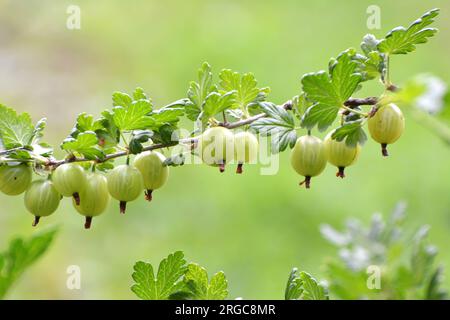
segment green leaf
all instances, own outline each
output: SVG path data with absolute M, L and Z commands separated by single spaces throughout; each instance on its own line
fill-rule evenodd
M 367 139 L 367 135 L 363 129 L 361 120 L 346 123 L 335 130 L 332 135 L 332 138 L 338 141 L 343 141 L 345 138 L 345 143 L 349 146 L 353 147 L 358 144 L 363 145 Z
M 146 129 L 151 127 L 155 125 L 155 120 L 151 117 L 149 115 L 152 110 L 152 104 L 147 100 L 139 100 L 132 103 L 127 107 L 120 106 L 113 109 L 113 118 L 114 122 L 118 129 L 123 130 L 133 130 Z
M 194 263 L 189 263 L 184 279 L 187 288 L 189 288 L 190 294 L 190 298 L 196 300 L 223 300 L 227 297 L 228 293 L 227 286 L 228 286 L 226 278 L 223 272 L 219 272 L 214 275 L 208 283 L 208 275 L 206 269 Z
M 180 117 L 184 115 L 184 108 L 168 107 L 167 106 L 155 111 L 151 114 L 151 117 L 154 121 L 154 125 L 153 123 L 152 129 L 156 129 L 166 124 L 175 124 L 180 121 Z
M 28 113 L 17 114 L 15 110 L 12 109 L 0 104 L 0 137 L 1 143 L 5 149 L 9 149 L 31 145 L 36 134 L 40 135 L 43 128 L 42 123 L 38 123 L 37 129 L 33 124 L 31 118 Z
M 319 131 L 324 131 L 333 123 L 336 118 L 338 109 L 336 107 L 319 104 L 315 104 L 307 109 L 302 118 L 301 125 L 306 128 L 310 130 L 317 125 Z
M 203 108 L 203 112 L 201 114 L 201 120 L 206 121 L 210 118 L 215 116 L 215 115 L 220 113 L 231 107 L 235 103 L 236 95 L 236 91 L 226 92 L 226 93 L 222 94 L 215 92 L 210 93 L 206 98 Z
M 101 130 L 104 128 L 101 122 L 101 120 L 94 120 L 93 116 L 85 113 L 82 113 L 78 115 L 77 120 L 75 127 L 78 132 L 94 131 Z
M 297 137 L 294 118 L 291 114 L 282 107 L 276 105 L 270 102 L 263 102 L 259 104 L 263 110 L 267 115 L 267 117 L 260 118 L 251 124 L 251 128 L 264 135 L 271 135 L 272 151 L 274 153 L 283 151 L 289 146 L 292 148 L 295 144 Z
M 297 268 L 294 268 L 291 272 L 288 280 L 285 292 L 285 300 L 328 300 L 329 298 L 327 288 L 323 285 L 319 283 L 309 274 L 303 271 L 299 273 Z
M 299 277 L 302 282 L 303 291 L 302 296 L 302 300 L 329 300 L 327 289 L 325 286 L 319 283 L 309 274 L 305 272 L 300 272 Z
M 437 254 L 437 251 L 435 247 L 426 244 L 426 239 L 428 234 L 429 226 L 422 226 L 417 232 L 413 244 L 413 249 L 411 257 L 411 270 L 414 270 L 414 277 L 415 283 L 419 285 L 425 281 L 428 277 L 430 275 L 434 260 Z
M 62 144 L 61 143 L 61 148 L 71 153 L 77 153 L 82 154 L 86 158 L 91 160 L 100 159 L 104 158 L 104 154 L 98 147 L 98 140 L 97 136 L 94 132 L 88 131 L 79 134 L 76 138 L 70 136 L 64 140 Z
M 159 127 L 156 131 L 155 129 L 154 134 L 152 138 L 153 143 L 174 144 L 178 143 L 179 137 L 177 129 L 177 128 L 172 125 L 168 124 L 166 124 Z
M 56 233 L 56 229 L 50 229 L 39 233 L 28 239 L 23 239 L 19 238 L 12 241 L 7 251 L 0 254 L 0 299 L 4 297 L 11 286 L 22 274 L 23 272 L 39 259 L 48 249 L 53 240 Z
M 324 130 L 330 126 L 334 121 L 338 113 L 339 109 L 343 106 L 345 101 L 357 90 L 359 84 L 362 80 L 361 74 L 357 73 L 358 63 L 352 60 L 350 55 L 350 51 L 348 50 L 338 56 L 338 58 L 330 61 L 330 75 L 324 71 L 316 73 L 305 74 L 302 79 L 303 90 L 306 94 L 306 98 L 314 103 L 306 112 L 302 119 L 302 126 L 311 129 L 317 124 L 320 130 Z
M 298 118 L 300 121 L 303 116 L 308 108 L 312 106 L 312 103 L 306 99 L 306 97 L 304 93 L 303 93 L 298 96 L 295 96 L 292 100 L 292 109 L 297 118 Z
M 114 169 L 114 159 L 113 159 L 99 163 L 95 165 L 95 169 L 99 171 L 106 172 L 110 170 Z M 86 168 L 89 169 L 89 168 L 90 167 Z
M 221 80 L 219 84 L 222 89 L 226 92 L 232 91 L 236 91 L 236 99 L 231 108 L 239 108 L 245 110 L 250 104 L 264 101 L 268 93 L 268 88 L 257 88 L 257 81 L 252 73 L 246 73 L 242 75 L 229 69 L 223 69 L 219 75 L 219 77 Z
M 33 159 L 31 155 L 30 151 L 26 150 L 16 150 L 8 154 L 8 158 L 11 159 L 15 159 L 23 161 L 31 160 Z
M 138 89 L 137 87 L 133 93 L 133 99 L 136 100 L 149 100 L 149 99 L 146 94 L 142 88 L 138 87 Z
M 46 126 L 47 119 L 45 118 L 41 118 L 36 124 L 33 131 L 33 137 L 31 143 L 33 145 L 38 144 L 40 140 L 43 136 L 43 132 Z
M 149 139 L 153 136 L 153 132 L 149 130 L 135 130 L 137 131 L 133 131 L 129 144 L 129 148 L 131 153 L 134 154 L 138 154 L 142 152 L 143 150 L 143 146 L 142 144 L 149 141 Z
M 105 129 L 97 132 L 99 139 L 102 139 L 104 142 L 104 147 L 108 147 L 117 145 L 120 141 L 120 131 L 117 127 L 114 122 L 114 115 L 110 110 L 106 110 L 101 113 L 102 117 L 99 120 L 104 128 Z
M 298 275 L 298 269 L 294 267 L 289 276 L 285 291 L 285 300 L 299 300 L 302 295 L 303 291 L 302 282 Z
M 161 261 L 156 277 L 155 276 L 153 268 L 151 264 L 140 261 L 134 265 L 134 272 L 132 276 L 135 283 L 130 289 L 140 298 L 146 300 L 167 300 L 173 294 L 181 290 L 183 283 L 180 279 L 186 272 L 186 263 L 183 252 L 177 251 Z
M 372 34 L 368 34 L 363 37 L 363 40 L 360 46 L 365 55 L 369 55 L 370 53 L 378 50 L 378 47 L 377 47 L 380 41 Z
M 384 59 L 381 53 L 377 51 L 371 51 L 367 56 L 355 53 L 352 57 L 353 61 L 357 62 L 358 65 L 357 72 L 361 74 L 362 78 L 361 81 L 366 81 L 371 80 L 383 75 L 384 70 L 385 66 Z
M 378 50 L 383 53 L 390 54 L 406 54 L 415 50 L 417 44 L 427 43 L 429 37 L 432 37 L 438 30 L 434 28 L 427 28 L 430 24 L 434 22 L 434 18 L 439 14 L 440 9 L 433 9 L 411 24 L 408 28 L 398 27 L 390 31 L 385 38 L 378 43 Z
M 113 107 L 115 107 L 120 106 L 125 108 L 130 106 L 131 105 L 133 101 L 131 97 L 127 94 L 122 92 L 114 92 L 112 96 L 113 103 Z
M 368 295 L 372 292 L 376 294 L 379 292 L 368 289 L 367 284 L 367 274 L 365 271 L 357 272 L 340 263 L 333 261 L 329 261 L 326 265 L 326 273 L 330 281 L 329 286 L 332 294 L 340 299 L 347 300 L 368 299 Z
M 438 267 L 434 272 L 431 277 L 430 281 L 426 289 L 425 298 L 425 299 L 430 300 L 444 300 L 446 299 L 448 294 L 446 290 L 442 288 L 443 280 L 443 269 L 442 267 Z
M 173 167 L 184 165 L 185 161 L 185 156 L 181 151 L 180 153 L 173 155 L 165 159 L 163 163 L 164 166 L 175 166 Z
M 198 82 L 192 81 L 190 84 L 187 95 L 191 102 L 191 103 L 185 105 L 185 109 L 187 117 L 192 121 L 196 121 L 203 109 L 203 105 L 207 96 L 212 92 L 217 91 L 216 85 L 213 85 L 212 78 L 211 66 L 206 62 L 204 62 L 201 67 L 198 71 Z

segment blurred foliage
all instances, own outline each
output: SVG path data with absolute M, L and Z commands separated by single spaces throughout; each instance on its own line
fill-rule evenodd
M 21 113 L 27 110 L 35 121 L 47 116 L 46 141 L 55 146 L 66 137 L 78 114 L 82 112 L 97 113 L 110 105 L 110 93 L 116 90 L 131 92 L 136 86 L 147 88 L 155 105 L 183 96 L 200 63 L 208 60 L 218 71 L 226 66 L 244 73 L 252 70 L 262 86 L 270 85 L 272 100 L 279 104 L 300 92 L 300 75 L 325 68 L 330 57 L 355 44 L 368 32 L 382 38 L 393 26 L 409 24 L 410 20 L 433 7 L 441 7 L 441 18 L 435 24 L 440 31 L 433 40 L 412 55 L 391 58 L 392 82 L 402 84 L 417 73 L 431 73 L 450 83 L 450 45 L 447 40 L 450 33 L 450 2 L 443 0 L 398 2 L 385 0 L 350 0 L 343 3 L 326 0 L 308 1 L 170 1 L 97 1 L 77 0 L 71 1 L 0 1 L 0 64 L 3 74 L 0 80 L 1 103 L 15 107 Z M 378 145 L 368 139 L 357 165 L 350 169 L 348 179 L 336 180 L 332 167 L 328 167 L 309 192 L 297 188 L 298 177 L 290 169 L 287 152 L 279 157 L 279 169 L 276 175 L 260 175 L 260 169 L 268 165 L 249 166 L 242 178 L 231 173 L 218 176 L 215 169 L 197 165 L 173 168 L 167 187 L 158 192 L 150 205 L 142 199 L 130 205 L 130 215 L 121 217 L 112 208 L 100 219 L 93 233 L 80 231 L 79 217 L 68 202 L 62 202 L 60 212 L 49 218 L 48 222 L 64 222 L 64 227 L 42 264 L 36 264 L 16 286 L 9 298 L 46 298 L 79 299 L 136 298 L 130 290 L 130 263 L 146 258 L 153 260 L 181 248 L 209 270 L 223 269 L 229 280 L 229 296 L 271 298 L 284 289 L 286 267 L 302 261 L 302 268 L 323 279 L 326 273 L 316 267 L 333 251 L 315 230 L 324 222 L 335 225 L 351 215 L 368 222 L 370 212 L 387 210 L 400 199 L 407 199 L 410 206 L 408 224 L 432 224 L 429 238 L 439 247 L 446 248 L 450 231 L 449 165 L 450 150 L 428 130 L 414 122 L 411 115 L 406 114 L 406 130 L 401 140 L 396 143 L 388 160 L 379 157 Z M 21 201 L 0 195 L 2 210 L 0 217 L 0 243 L 4 243 L 16 233 L 33 234 Z M 79 265 L 83 274 L 81 290 L 68 290 L 66 286 L 66 269 L 69 264 Z M 80 5 L 82 18 L 80 31 L 66 29 L 67 5 Z M 381 7 L 381 30 L 369 30 L 366 26 L 368 5 Z M 444 249 L 439 256 L 448 273 L 450 261 L 450 251 Z M 364 97 L 380 89 L 375 83 L 362 88 L 359 94 Z M 450 288 L 450 276 L 443 281 Z
M 28 268 L 32 265 L 47 251 L 55 236 L 57 229 L 49 229 L 36 234 L 29 239 L 17 238 L 11 241 L 9 247 L 6 251 L 0 253 L 0 299 L 4 298 L 10 288 Z
M 385 221 L 380 214 L 373 214 L 369 227 L 364 227 L 362 222 L 358 219 L 352 219 L 347 222 L 345 230 L 338 231 L 328 225 L 323 225 L 321 229 L 322 235 L 330 242 L 339 248 L 338 253 L 339 258 L 328 261 L 325 266 L 330 291 L 334 297 L 342 299 L 388 299 L 392 300 L 411 299 L 429 299 L 434 300 L 447 298 L 447 291 L 442 286 L 442 265 L 435 267 L 436 247 L 428 243 L 428 237 L 429 226 L 425 225 L 412 234 L 407 234 L 402 226 L 404 220 L 406 207 L 404 203 L 399 203 L 389 218 Z M 379 276 L 379 283 L 374 279 Z
M 436 266 L 435 259 L 437 255 L 436 247 L 429 244 L 428 237 L 429 225 L 423 225 L 410 235 L 403 227 L 406 214 L 406 203 L 399 203 L 386 221 L 379 213 L 373 215 L 370 224 L 366 227 L 363 222 L 355 218 L 348 220 L 344 231 L 338 231 L 326 223 L 320 227 L 323 237 L 338 248 L 338 257 L 329 259 L 324 265 L 327 281 L 318 281 L 311 274 L 294 268 L 290 273 L 285 290 L 285 300 L 327 300 L 331 298 L 337 299 L 354 300 L 358 299 L 369 300 L 442 300 L 447 298 L 448 292 L 442 286 L 443 269 L 442 265 Z M 206 269 L 195 263 L 186 263 L 183 252 L 177 251 L 161 261 L 156 276 L 152 264 L 140 261 L 135 264 L 133 276 L 135 283 L 131 289 L 139 298 L 147 300 L 164 300 L 168 299 L 183 300 L 189 299 L 198 300 L 224 300 L 228 295 L 228 284 L 223 272 L 218 272 L 209 281 Z

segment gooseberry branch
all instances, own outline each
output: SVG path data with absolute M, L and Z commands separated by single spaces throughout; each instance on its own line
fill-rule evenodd
M 131 155 L 129 151 L 122 151 L 106 155 L 104 158 L 95 160 L 83 158 L 71 157 L 62 160 L 50 159 L 44 164 L 46 166 L 55 168 L 65 163 L 78 162 L 86 162 L 103 163 L 110 160 Z M 198 142 L 198 138 L 194 137 L 190 137 L 167 143 L 157 143 L 143 148 L 142 152 L 168 148 L 181 144 L 194 144 Z M 357 113 L 353 108 L 363 105 L 375 105 L 378 101 L 378 97 L 369 97 L 365 98 L 349 98 L 344 104 L 343 109 Z M 233 122 L 219 122 L 218 126 L 224 127 L 228 129 L 234 129 L 248 125 L 262 118 L 267 117 L 267 113 L 260 113 L 248 118 Z M 292 101 L 289 100 L 282 105 L 285 110 L 292 110 Z M 17 148 L 15 149 L 1 151 L 0 155 L 4 155 L 17 150 L 22 150 L 25 148 Z
M 88 162 L 103 163 L 110 160 L 130 155 L 130 151 L 122 151 L 107 155 L 104 158 L 95 160 L 75 157 L 69 157 L 65 159 L 59 160 L 51 158 L 46 160 L 45 166 L 55 168 L 65 163 L 76 162 Z M 376 105 L 379 100 L 377 97 L 368 97 L 366 98 L 351 98 L 346 101 L 343 108 L 347 114 L 350 111 L 357 113 L 357 111 L 351 109 L 364 105 Z M 267 113 L 259 113 L 259 114 L 234 122 L 219 122 L 218 125 L 229 129 L 233 129 L 248 125 L 262 118 L 267 117 Z M 150 151 L 172 147 L 181 144 L 193 144 L 197 142 L 198 138 L 193 137 L 189 138 L 186 138 L 167 143 L 159 143 L 144 147 L 142 151 Z M 28 149 L 22 147 L 5 150 L 0 151 L 0 156 L 9 154 L 13 152 Z M 283 108 L 287 110 L 292 110 L 292 103 L 290 100 L 283 104 Z M 19 160 L 14 160 L 14 162 L 22 162 Z M 373 115 L 369 112 L 369 116 Z

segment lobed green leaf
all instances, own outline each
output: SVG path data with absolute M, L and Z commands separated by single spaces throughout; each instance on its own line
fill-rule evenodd
M 316 125 L 322 131 L 329 127 L 334 121 L 337 116 L 339 109 L 343 106 L 345 101 L 358 89 L 359 84 L 362 80 L 362 75 L 357 71 L 358 63 L 351 59 L 351 51 L 347 50 L 340 54 L 338 58 L 330 60 L 329 73 L 322 71 L 315 73 L 306 74 L 302 79 L 303 90 L 307 99 L 314 103 L 304 114 L 302 118 L 302 126 L 311 129 Z
M 223 69 L 219 75 L 220 80 L 221 80 L 219 84 L 221 89 L 225 92 L 236 91 L 236 99 L 231 108 L 239 108 L 245 111 L 249 106 L 249 105 L 264 101 L 270 89 L 266 88 L 258 88 L 256 79 L 252 73 L 246 73 L 242 75 L 229 69 Z
M 104 158 L 104 154 L 99 148 L 98 143 L 98 139 L 96 133 L 91 131 L 81 132 L 75 139 L 71 136 L 65 139 L 61 145 L 61 148 L 71 153 L 78 153 L 83 155 L 87 159 L 93 160 L 100 159 Z
M 212 92 L 218 91 L 216 87 L 212 81 L 212 77 L 211 66 L 206 62 L 204 62 L 201 67 L 198 71 L 198 82 L 192 81 L 190 84 L 187 95 L 191 103 L 186 104 L 185 107 L 186 116 L 192 121 L 196 121 L 201 113 L 203 109 L 203 105 L 207 96 Z
M 135 283 L 130 289 L 140 298 L 146 300 L 165 300 L 169 299 L 171 295 L 179 291 L 183 285 L 183 281 L 179 281 L 186 271 L 186 262 L 184 258 L 184 254 L 180 251 L 177 251 L 161 261 L 156 277 L 155 276 L 153 268 L 151 264 L 140 261 L 135 264 L 132 276 Z
M 267 115 L 267 117 L 260 118 L 251 124 L 251 128 L 263 135 L 271 136 L 272 152 L 275 153 L 284 151 L 288 146 L 292 148 L 297 140 L 297 136 L 294 117 L 288 111 L 281 107 L 269 102 L 260 103 L 261 108 Z
M 440 9 L 433 9 L 411 24 L 408 28 L 402 27 L 398 27 L 390 31 L 385 38 L 378 43 L 377 47 L 380 52 L 387 54 L 406 54 L 415 50 L 417 44 L 426 43 L 430 37 L 434 36 L 437 31 L 435 28 L 427 28 L 430 24 L 434 22 L 434 18 L 439 14 Z
M 228 286 L 226 278 L 223 272 L 217 272 L 208 282 L 208 275 L 206 269 L 202 267 L 195 263 L 190 263 L 188 267 L 183 281 L 185 282 L 186 286 L 189 290 L 190 294 L 190 298 L 196 300 L 223 300 L 227 297 L 228 293 L 227 286 Z
M 363 128 L 363 125 L 360 119 L 356 121 L 350 122 L 344 124 L 335 130 L 332 135 L 332 138 L 338 141 L 343 141 L 345 138 L 345 143 L 349 146 L 354 147 L 358 144 L 362 145 L 367 141 L 367 136 Z
M 33 142 L 36 136 L 40 137 L 45 126 L 44 120 L 42 120 L 35 126 L 33 125 L 31 117 L 28 113 L 17 114 L 15 110 L 0 104 L 0 139 L 1 143 L 5 149 L 11 149 L 21 147 L 30 146 Z

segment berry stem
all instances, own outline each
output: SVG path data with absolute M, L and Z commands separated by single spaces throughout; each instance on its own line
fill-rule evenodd
M 85 222 L 84 227 L 86 229 L 90 229 L 92 221 L 92 217 L 88 216 L 85 218 Z
M 120 212 L 121 214 L 125 214 L 126 210 L 126 208 L 127 202 L 125 201 L 120 201 Z
M 40 216 L 35 216 L 34 220 L 32 224 L 33 227 L 37 226 L 40 220 Z
M 382 144 L 381 145 L 382 155 L 385 157 L 389 156 L 389 154 L 387 149 L 387 145 L 388 144 L 384 143 Z
M 152 202 L 152 194 L 153 190 L 149 189 L 148 188 L 145 192 L 145 199 L 150 202 L 151 200 Z
M 344 178 L 345 176 L 345 172 L 344 174 L 345 167 L 338 167 L 338 172 L 336 173 L 336 177 Z
M 310 189 L 311 176 L 305 176 L 305 180 L 299 183 L 301 184 L 299 184 L 300 186 L 305 185 L 306 190 L 307 189 Z

